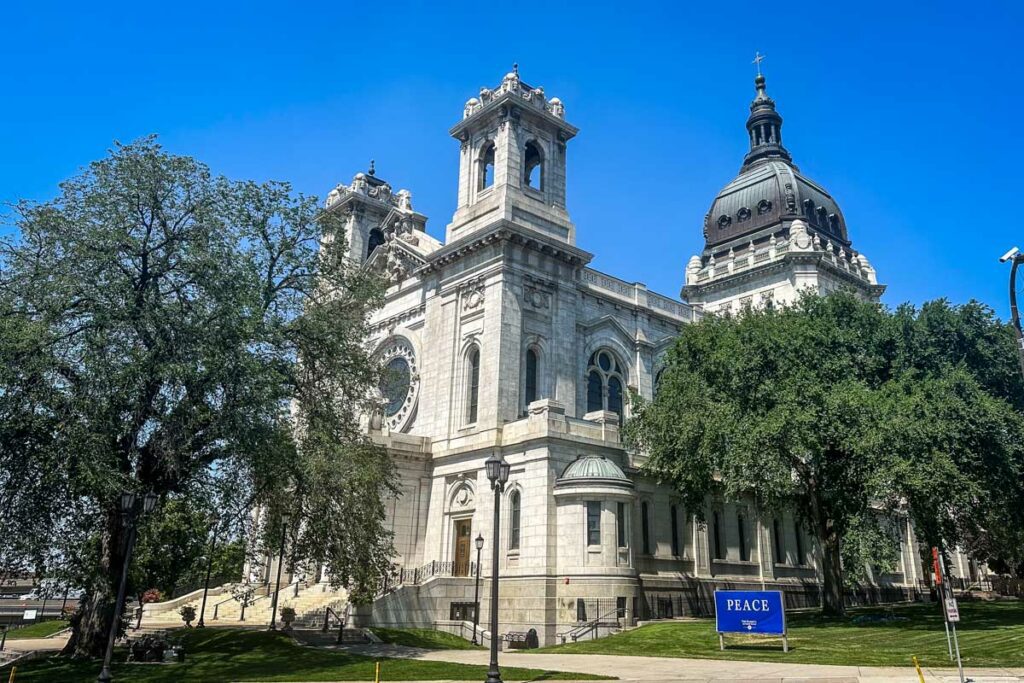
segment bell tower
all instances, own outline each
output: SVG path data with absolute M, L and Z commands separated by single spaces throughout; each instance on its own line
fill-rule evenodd
M 447 226 L 446 243 L 452 242 L 504 219 L 574 245 L 575 229 L 566 209 L 566 143 L 579 131 L 564 120 L 564 107 L 558 98 L 546 99 L 543 88 L 531 87 L 520 80 L 517 65 L 496 89 L 481 88 L 479 97 L 470 98 L 465 105 L 462 121 L 451 129 L 450 134 L 461 143 L 458 206 L 451 223 Z

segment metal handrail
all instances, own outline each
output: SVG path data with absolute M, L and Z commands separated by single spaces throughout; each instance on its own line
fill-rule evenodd
M 339 623 L 338 634 L 336 644 L 341 645 L 343 640 L 343 634 L 349 615 L 350 607 L 350 603 L 346 603 L 341 616 L 332 608 L 328 605 L 325 609 L 324 624 L 322 628 L 322 632 L 326 633 L 329 627 L 329 619 L 332 614 Z
M 568 631 L 556 635 L 558 636 L 564 644 L 566 637 L 571 638 L 575 643 L 581 635 L 597 628 L 601 623 L 606 621 L 611 615 L 615 615 L 615 622 L 617 626 L 621 618 L 622 609 L 616 608 L 594 619 L 574 627 Z

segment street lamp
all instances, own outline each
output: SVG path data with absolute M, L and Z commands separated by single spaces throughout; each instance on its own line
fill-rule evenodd
M 1016 333 L 1019 359 L 1022 373 L 1024 373 L 1024 339 L 1017 301 L 1017 293 L 1018 289 L 1016 279 L 1018 266 L 1024 262 L 1024 256 L 1017 247 L 1014 247 L 1000 258 L 1001 262 L 1011 261 L 1011 267 L 1009 285 L 1010 306 L 1012 323 Z
M 490 660 L 486 683 L 502 683 L 498 663 L 498 585 L 500 510 L 501 494 L 509 478 L 510 466 L 499 454 L 493 453 L 485 462 L 485 470 L 494 492 L 494 509 L 493 524 L 491 596 L 490 603 L 490 631 L 491 635 L 490 650 Z
M 204 618 L 210 579 L 212 568 L 212 564 L 216 547 L 218 527 L 216 519 L 213 524 L 208 564 L 204 584 L 200 615 L 196 628 L 201 628 L 205 627 Z
M 280 589 L 281 572 L 283 561 L 283 556 L 285 547 L 287 530 L 290 520 L 290 516 L 286 514 L 281 516 L 282 527 L 282 531 L 277 570 L 276 577 L 276 586 L 272 601 L 272 615 L 269 630 L 276 630 L 276 617 L 278 601 L 278 597 Z
M 477 646 L 477 629 L 479 621 L 479 594 L 480 584 L 481 564 L 480 559 L 484 541 L 482 534 L 479 534 L 475 540 L 475 545 L 477 552 L 475 592 L 473 628 L 473 633 L 472 644 Z
M 115 608 L 108 636 L 108 641 L 105 653 L 103 667 L 98 678 L 99 683 L 109 683 L 112 679 L 110 671 L 113 649 L 124 604 L 127 581 L 131 559 L 137 534 L 137 518 L 140 512 L 137 505 L 137 496 L 135 492 L 126 491 L 121 494 L 120 501 L 121 505 L 120 509 L 127 532 L 121 579 L 119 584 Z M 154 510 L 159 497 L 152 489 L 142 497 L 142 513 L 147 514 Z

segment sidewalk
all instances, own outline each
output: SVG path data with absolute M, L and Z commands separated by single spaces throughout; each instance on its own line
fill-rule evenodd
M 914 668 L 794 664 L 630 656 L 567 654 L 528 654 L 520 652 L 502 652 L 499 658 L 500 665 L 584 673 L 616 677 L 625 681 L 687 681 L 709 683 L 743 683 L 749 681 L 776 683 L 809 683 L 819 681 L 830 683 L 920 683 Z M 481 650 L 424 650 L 391 645 L 347 646 L 346 651 L 377 657 L 407 658 L 434 661 L 486 665 L 489 660 L 489 652 Z M 965 675 L 976 683 L 1024 683 L 1024 669 L 977 668 L 964 671 Z M 955 669 L 924 669 L 926 683 L 960 683 Z

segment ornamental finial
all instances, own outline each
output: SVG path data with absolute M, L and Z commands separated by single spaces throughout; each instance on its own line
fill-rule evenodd
M 374 176 L 375 174 L 375 160 L 371 159 L 370 162 L 368 173 L 369 175 Z

